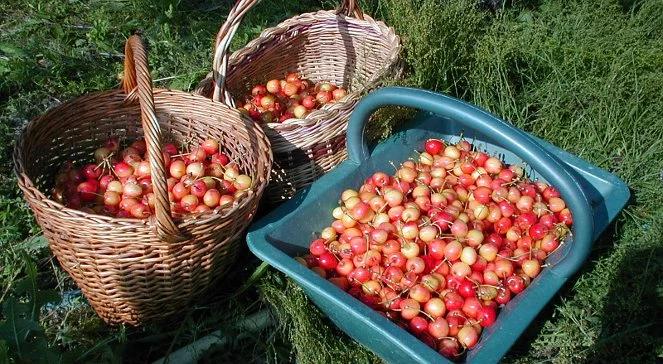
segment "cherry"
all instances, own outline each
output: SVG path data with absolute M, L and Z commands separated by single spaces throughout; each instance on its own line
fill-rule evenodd
M 217 153 L 212 154 L 210 159 L 211 163 L 215 163 L 221 166 L 223 166 L 227 165 L 230 161 L 229 157 L 225 154 L 221 152 L 217 152 Z
M 443 142 L 441 140 L 437 139 L 428 139 L 425 144 L 425 151 L 431 155 L 436 155 L 440 154 L 445 146 Z
M 463 325 L 467 322 L 466 318 L 460 310 L 454 310 L 447 313 L 446 319 L 449 325 L 449 336 L 457 336 L 458 332 Z
M 112 152 L 117 151 L 119 148 L 119 139 L 116 137 L 110 137 L 105 143 L 104 147 L 111 151 Z
M 540 272 L 541 268 L 541 266 L 538 260 L 534 259 L 527 259 L 522 262 L 521 266 L 523 271 L 527 276 L 531 278 L 535 278 Z
M 206 183 L 202 180 L 197 180 L 191 185 L 190 189 L 190 193 L 195 196 L 201 198 L 204 196 L 208 189 Z
M 477 318 L 478 313 L 482 306 L 480 301 L 474 296 L 468 298 L 466 298 L 463 305 L 462 310 L 468 317 Z
M 493 190 L 487 187 L 478 187 L 473 191 L 473 195 L 475 199 L 475 200 L 483 204 L 485 204 L 489 203 L 492 199 Z
M 434 318 L 438 318 L 443 317 L 446 311 L 446 307 L 443 300 L 437 297 L 435 297 L 430 299 L 425 303 L 424 310 L 427 314 Z
M 424 303 L 428 302 L 431 298 L 431 291 L 427 288 L 421 284 L 417 284 L 410 289 L 409 293 L 409 297 L 417 301 L 417 302 Z
M 336 257 L 332 254 L 328 252 L 325 252 L 318 256 L 318 263 L 320 267 L 326 270 L 330 270 L 335 269 L 338 263 L 338 261 Z
M 135 218 L 140 218 L 140 219 L 148 217 L 150 215 L 149 208 L 149 207 L 141 203 L 136 203 L 138 204 L 133 205 L 130 210 L 130 214 Z
M 83 167 L 83 173 L 86 179 L 97 179 L 101 176 L 102 172 L 101 168 L 94 164 L 89 164 Z
M 323 239 L 316 239 L 310 244 L 309 249 L 309 250 L 313 255 L 318 256 L 322 255 L 323 253 L 327 252 L 327 248 L 325 244 L 325 240 Z
M 525 286 L 525 282 L 523 278 L 517 275 L 512 275 L 506 278 L 506 284 L 510 291 L 516 294 L 521 292 L 524 290 Z
M 476 316 L 479 322 L 482 327 L 488 327 L 492 325 L 495 321 L 497 316 L 495 308 L 488 306 L 484 306 L 480 308 Z
M 457 290 L 460 295 L 465 298 L 474 297 L 476 294 L 473 283 L 467 279 L 463 279 L 458 286 Z
M 435 339 L 429 334 L 429 333 L 426 332 L 416 335 L 419 340 L 420 340 L 427 345 L 432 348 L 435 349 L 437 348 L 437 344 Z
M 462 327 L 459 331 L 457 336 L 460 343 L 469 349 L 473 348 L 477 344 L 479 337 L 477 332 L 471 325 L 467 325 Z
M 369 280 L 371 276 L 371 274 L 367 269 L 359 267 L 356 267 L 349 275 L 350 282 L 351 281 L 355 281 L 361 283 L 363 283 Z
M 219 205 L 220 200 L 221 196 L 220 192 L 217 190 L 212 188 L 206 191 L 203 196 L 203 203 L 210 208 L 214 208 Z
M 540 223 L 539 223 L 532 225 L 529 230 L 529 235 L 532 239 L 536 240 L 540 240 L 541 239 L 548 233 L 549 229 L 544 225 Z
M 448 358 L 452 359 L 459 356 L 460 350 L 460 346 L 458 341 L 454 338 L 443 338 L 438 345 L 438 350 L 440 354 Z
M 368 249 L 368 245 L 366 241 L 363 237 L 357 236 L 351 239 L 349 243 L 353 253 L 356 254 L 364 254 Z
M 411 320 L 419 314 L 420 310 L 420 303 L 413 299 L 403 299 L 400 303 L 401 314 L 402 318 L 407 320 Z
M 428 331 L 428 321 L 424 318 L 420 316 L 415 316 L 417 317 L 412 318 L 409 323 L 409 327 L 412 332 L 416 334 L 420 334 Z
M 503 305 L 509 302 L 511 298 L 511 291 L 508 289 L 501 288 L 502 289 L 499 289 L 496 298 L 495 296 L 495 301 L 498 303 Z
M 193 212 L 197 207 L 199 204 L 199 198 L 193 195 L 189 194 L 184 196 L 180 199 L 180 204 L 183 209 L 188 212 Z
M 445 305 L 445 307 L 449 310 L 456 310 L 462 308 L 464 301 L 463 297 L 461 296 L 457 293 L 453 291 L 450 291 L 445 294 L 443 298 Z

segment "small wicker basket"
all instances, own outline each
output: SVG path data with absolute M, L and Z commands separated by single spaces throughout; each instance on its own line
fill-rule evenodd
M 30 122 L 23 131 L 15 147 L 14 162 L 19 185 L 61 266 L 71 275 L 98 314 L 108 323 L 139 324 L 173 315 L 183 309 L 230 266 L 240 246 L 240 237 L 252 219 L 261 196 L 268 182 L 272 159 L 269 142 L 262 130 L 235 110 L 202 97 L 183 92 L 152 88 L 146 56 L 141 39 L 135 35 L 127 39 L 123 89 L 89 94 L 58 106 Z M 84 162 L 102 142 L 112 135 L 120 135 L 130 140 L 144 136 L 147 144 L 156 203 L 154 216 L 147 220 L 115 218 L 92 214 L 68 208 L 52 200 L 49 193 L 59 166 L 66 161 Z M 176 142 L 199 141 L 209 138 L 217 139 L 228 154 L 254 181 L 250 192 L 230 207 L 207 214 L 188 215 L 174 219 L 171 215 L 163 156 L 161 152 L 162 134 Z
M 347 97 L 312 112 L 302 119 L 290 119 L 282 123 L 268 123 L 263 126 L 272 145 L 275 165 L 266 195 L 268 201 L 273 204 L 290 198 L 298 190 L 308 185 L 346 158 L 345 134 L 349 117 L 361 95 L 380 84 L 387 77 L 397 77 L 400 73 L 399 53 L 401 49 L 400 40 L 392 28 L 362 13 L 354 0 L 344 0 L 339 11 L 321 11 L 298 15 L 262 32 L 260 36 L 229 56 L 229 46 L 242 18 L 260 0 L 239 0 L 231 10 L 229 16 L 217 35 L 213 71 L 199 85 L 196 92 L 234 107 L 233 97 L 241 97 L 247 94 L 255 84 L 264 83 L 270 79 L 281 79 L 289 72 L 297 71 L 304 77 L 315 82 L 330 81 L 349 90 Z

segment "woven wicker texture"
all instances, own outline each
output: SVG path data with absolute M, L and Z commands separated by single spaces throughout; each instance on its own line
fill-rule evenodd
M 269 142 L 261 128 L 228 107 L 199 96 L 177 91 L 152 88 L 143 45 L 138 35 L 127 40 L 124 89 L 90 94 L 60 105 L 30 122 L 23 131 L 15 147 L 14 160 L 19 185 L 61 266 L 71 275 L 98 314 L 108 323 L 139 324 L 177 314 L 200 294 L 231 265 L 240 245 L 240 238 L 253 217 L 259 200 L 268 182 L 272 159 Z M 144 136 L 147 142 L 155 194 L 157 198 L 155 215 L 147 220 L 111 218 L 67 208 L 48 198 L 59 166 L 69 159 L 79 164 L 87 162 L 94 151 L 110 136 L 119 136 L 128 142 Z M 207 138 L 217 139 L 225 151 L 254 182 L 250 192 L 230 207 L 212 213 L 171 217 L 167 194 L 165 174 L 160 146 L 165 141 L 198 143 Z
M 283 123 L 270 123 L 265 125 L 265 132 L 271 142 L 274 154 L 274 168 L 266 196 L 270 203 L 277 203 L 291 197 L 295 191 L 308 185 L 346 158 L 345 134 L 349 117 L 360 96 L 365 92 L 377 86 L 386 77 L 396 77 L 400 71 L 399 53 L 401 49 L 400 40 L 392 28 L 362 13 L 354 0 L 345 0 L 338 11 L 322 11 L 298 15 L 262 32 L 260 36 L 229 56 L 230 42 L 243 16 L 259 0 L 240 0 L 235 4 L 217 36 L 213 70 L 199 85 L 195 92 L 234 106 L 233 97 L 244 97 L 255 84 L 263 84 L 270 79 L 281 79 L 289 72 L 297 71 L 304 77 L 315 82 L 328 81 L 345 88 L 349 91 L 348 95 L 338 102 L 326 105 L 301 119 L 290 119 Z

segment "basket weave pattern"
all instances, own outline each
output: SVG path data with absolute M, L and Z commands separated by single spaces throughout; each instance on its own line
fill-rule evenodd
M 183 309 L 230 266 L 239 248 L 240 236 L 249 224 L 268 181 L 272 158 L 269 143 L 262 130 L 230 108 L 202 97 L 182 92 L 152 88 L 145 54 L 139 37 L 133 35 L 127 42 L 125 69 L 125 89 L 90 94 L 60 105 L 29 123 L 17 142 L 14 158 L 19 185 L 61 266 L 71 275 L 98 314 L 109 323 L 139 324 L 172 315 Z M 129 142 L 144 136 L 147 142 L 156 200 L 156 213 L 148 220 L 112 218 L 67 208 L 48 197 L 59 166 L 69 160 L 79 164 L 87 161 L 94 151 L 110 136 L 119 136 Z M 255 181 L 252 190 L 231 207 L 209 214 L 171 217 L 160 145 L 165 139 L 180 143 L 199 142 L 208 138 L 218 139 L 225 152 Z
M 229 44 L 243 16 L 258 0 L 239 0 L 218 34 L 213 71 L 198 87 L 197 92 L 234 106 L 233 97 L 241 97 L 247 94 L 255 84 L 261 84 L 270 79 L 282 79 L 286 73 L 296 71 L 313 82 L 329 81 L 348 90 L 348 95 L 338 102 L 324 105 L 321 109 L 315 110 L 302 119 L 293 118 L 283 123 L 267 123 L 264 129 L 271 142 L 275 159 L 275 167 L 266 197 L 274 203 L 291 197 L 295 191 L 308 185 L 346 158 L 345 135 L 350 114 L 362 94 L 379 85 L 384 78 L 397 75 L 399 71 L 400 38 L 383 23 L 363 14 L 353 1 L 344 1 L 339 11 L 322 11 L 298 15 L 262 32 L 260 36 L 229 56 L 228 52 Z

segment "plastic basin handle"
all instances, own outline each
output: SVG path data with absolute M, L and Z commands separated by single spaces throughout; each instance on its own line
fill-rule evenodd
M 361 164 L 371 156 L 366 141 L 364 130 L 367 122 L 372 113 L 382 107 L 391 105 L 409 107 L 431 112 L 444 118 L 452 119 L 468 128 L 489 135 L 528 164 L 549 182 L 557 188 L 566 202 L 573 215 L 573 247 L 569 254 L 551 268 L 554 274 L 567 278 L 573 274 L 582 264 L 589 254 L 593 240 L 593 225 L 592 208 L 578 181 L 565 169 L 557 157 L 548 152 L 524 132 L 487 112 L 475 106 L 445 95 L 424 90 L 400 87 L 386 87 L 371 93 L 359 102 L 350 118 L 347 135 L 347 146 L 350 159 L 357 164 Z

